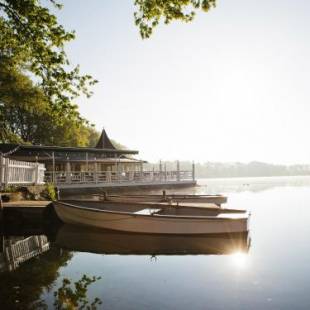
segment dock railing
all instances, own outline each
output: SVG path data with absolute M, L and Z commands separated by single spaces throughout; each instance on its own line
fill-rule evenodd
M 192 171 L 179 171 L 132 171 L 126 172 L 104 171 L 81 171 L 77 172 L 55 171 L 57 172 L 47 171 L 45 174 L 45 182 L 52 183 L 57 185 L 64 184 L 94 184 L 103 183 L 107 184 L 124 183 L 132 184 L 137 183 L 163 183 L 176 182 L 189 181 L 194 180 L 194 175 Z
M 13 160 L 0 156 L 0 186 L 3 187 L 11 185 L 37 185 L 44 184 L 44 178 L 45 168 L 44 164 L 29 162 Z

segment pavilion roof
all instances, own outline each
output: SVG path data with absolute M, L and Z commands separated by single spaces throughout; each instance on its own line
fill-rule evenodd
M 0 144 L 0 154 L 9 155 L 14 153 L 16 154 L 21 153 L 24 151 L 29 151 L 38 152 L 42 151 L 46 152 L 50 151 L 51 152 L 82 152 L 101 153 L 105 153 L 123 155 L 127 154 L 129 155 L 138 154 L 139 152 L 135 150 L 116 149 L 106 133 L 105 129 L 103 129 L 100 137 L 97 143 L 96 147 L 73 147 L 55 146 L 39 145 L 17 144 Z
M 56 152 L 90 152 L 95 153 L 128 154 L 136 154 L 140 153 L 136 150 L 122 150 L 106 148 L 101 148 L 79 147 L 69 147 L 57 146 L 35 145 L 13 144 L 0 144 L 0 153 L 4 153 L 4 155 L 12 151 L 12 153 L 18 153 L 21 151 L 31 151 L 35 152 L 44 151 L 49 152 L 47 151 Z
M 115 146 L 113 144 L 109 138 L 104 128 L 103 128 L 102 132 L 96 146 L 97 149 L 114 149 L 116 150 Z

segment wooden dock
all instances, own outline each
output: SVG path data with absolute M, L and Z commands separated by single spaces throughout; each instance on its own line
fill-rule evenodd
M 125 188 L 170 188 L 196 186 L 196 182 L 194 174 L 192 171 L 162 171 L 158 172 L 148 171 L 133 171 L 125 173 L 123 172 L 97 171 L 99 172 L 74 172 L 45 172 L 45 178 L 46 182 L 54 182 L 55 186 L 61 190 L 82 189 L 95 189 L 102 188 L 106 189 Z
M 42 231 L 42 228 L 45 227 L 54 226 L 60 222 L 55 212 L 51 201 L 13 201 L 11 202 L 6 202 L 2 204 L 3 206 L 1 211 L 2 215 L 1 224 L 2 228 L 1 229 L 6 232 L 13 230 L 18 231 L 28 230 L 37 231 Z

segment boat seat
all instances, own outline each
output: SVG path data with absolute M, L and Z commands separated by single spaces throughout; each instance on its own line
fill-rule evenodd
M 161 211 L 163 209 L 150 208 L 147 208 L 134 212 L 134 214 L 147 215 L 152 215 Z

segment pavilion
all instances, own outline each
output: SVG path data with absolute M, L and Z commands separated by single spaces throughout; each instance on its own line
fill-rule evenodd
M 0 151 L 5 154 L 9 153 L 8 157 L 12 159 L 33 162 L 45 163 L 46 172 L 53 171 L 69 171 L 73 172 L 88 171 L 118 171 L 123 172 L 134 171 L 142 169 L 143 160 L 134 159 L 132 156 L 138 154 L 139 152 L 135 150 L 124 150 L 116 149 L 104 129 L 103 129 L 100 137 L 95 147 L 68 147 L 54 146 L 36 145 L 14 144 L 0 144 Z
M 194 163 L 191 171 L 181 171 L 178 160 L 176 164 L 177 169 L 174 171 L 168 170 L 160 164 L 158 170 L 153 169 L 149 171 L 143 171 L 143 165 L 146 161 L 134 158 L 139 152 L 135 150 L 117 149 L 110 140 L 104 128 L 95 147 L 72 147 L 18 144 L 0 144 L 0 155 L 12 161 L 10 168 L 23 177 L 23 170 L 27 169 L 25 162 L 43 163 L 45 167 L 44 181 L 55 184 L 58 188 L 65 189 L 95 188 L 102 187 L 139 186 L 163 186 L 167 185 L 184 186 L 196 185 Z

